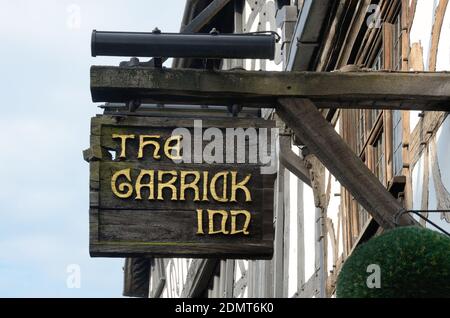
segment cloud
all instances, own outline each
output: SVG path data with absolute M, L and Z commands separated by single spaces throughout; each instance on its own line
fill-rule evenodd
M 106 64 L 115 65 L 124 58 L 91 58 L 90 53 L 90 37 L 92 29 L 107 30 L 151 31 L 156 25 L 165 32 L 176 32 L 179 28 L 185 0 L 170 1 L 170 6 L 163 1 L 109 0 L 50 0 L 44 1 L 18 0 L 1 2 L 0 25 L 2 73 L 0 84 L 2 88 L 2 115 L 0 119 L 0 147 L 2 154 L 0 169 L 0 253 L 0 297 L 57 297 L 117 297 L 121 295 L 123 276 L 122 270 L 123 260 L 90 258 L 88 252 L 88 164 L 82 160 L 82 150 L 88 147 L 89 137 L 90 117 L 100 112 L 90 99 L 89 82 L 89 68 L 91 64 Z M 67 278 L 66 267 L 70 264 L 79 264 L 81 268 L 82 289 L 68 289 L 65 282 Z M 67 9 L 72 3 L 80 8 L 80 28 L 70 29 L 67 24 L 71 11 Z

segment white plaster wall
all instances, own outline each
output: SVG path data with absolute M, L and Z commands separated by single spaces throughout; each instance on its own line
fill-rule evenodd
M 288 296 L 291 297 L 297 292 L 298 288 L 298 274 L 297 269 L 299 264 L 298 259 L 298 248 L 297 244 L 298 236 L 298 206 L 297 201 L 298 185 L 298 181 L 297 177 L 293 174 L 289 172 L 290 189 L 289 189 L 291 197 L 289 204 L 290 211 L 289 218 L 289 258 L 288 273 L 289 277 L 288 282 Z
M 421 41 L 424 51 L 424 61 L 425 69 L 428 70 L 428 61 L 431 37 L 431 30 L 433 22 L 435 9 L 438 4 L 439 0 L 419 0 L 418 3 L 410 37 L 411 43 L 417 42 Z M 447 190 L 450 190 L 450 120 L 448 117 L 439 129 L 436 135 L 436 139 L 437 155 L 441 173 L 442 181 Z M 447 6 L 440 36 L 438 50 L 436 68 L 437 71 L 450 71 L 450 6 Z M 423 154 L 412 170 L 413 209 L 417 210 L 421 208 L 421 202 L 423 187 L 424 159 Z M 431 160 L 429 160 L 429 172 L 428 188 L 429 194 L 428 205 L 428 209 L 432 210 L 437 208 L 436 192 L 431 171 Z M 429 218 L 436 223 L 448 231 L 450 231 L 450 224 L 440 218 L 440 214 L 430 213 Z M 417 115 L 417 112 L 410 112 L 411 120 L 411 132 L 415 127 L 420 119 Z M 427 227 L 433 228 L 428 225 Z
M 410 42 L 413 43 L 420 42 L 423 48 L 424 67 L 426 71 L 429 69 L 429 63 L 428 65 L 431 34 L 434 16 L 435 0 L 417 0 L 416 12 L 411 29 L 410 36 Z
M 434 20 L 435 9 L 440 1 L 438 0 L 418 0 L 414 19 L 410 34 L 410 44 L 420 42 L 423 48 L 423 62 L 425 71 L 429 70 L 429 60 L 431 40 L 432 27 Z M 448 5 L 446 9 L 439 42 L 436 67 L 437 71 L 450 71 L 450 5 Z M 412 132 L 418 123 L 420 119 L 418 115 L 421 111 L 410 111 L 410 131 Z
M 304 233 L 305 255 L 305 282 L 315 273 L 315 209 L 314 198 L 312 189 L 308 186 L 303 186 L 303 199 L 304 221 Z
M 186 259 L 174 258 L 170 259 L 165 269 L 166 277 L 166 282 L 161 297 L 164 298 L 177 298 L 181 297 L 182 290 L 187 278 L 187 274 L 191 260 L 192 259 Z
M 272 0 L 261 1 L 246 1 L 243 14 L 244 18 L 244 33 L 257 32 L 257 31 L 268 30 L 274 31 L 281 35 L 281 29 L 277 28 L 275 16 L 276 10 L 276 3 Z M 248 59 L 244 60 L 244 68 L 247 69 L 257 70 L 278 71 L 282 71 L 282 59 L 280 53 L 280 45 L 276 45 L 275 59 L 272 61 L 264 61 L 265 65 L 261 64 L 261 60 L 252 60 Z M 252 25 L 248 23 L 250 16 L 259 8 L 261 8 Z
M 438 131 L 436 135 L 436 148 L 442 182 L 447 190 L 450 190 L 450 119 L 447 118 Z M 424 155 L 422 154 L 421 159 L 417 162 L 412 171 L 413 199 L 413 210 L 421 210 L 421 202 L 423 187 Z M 428 189 L 429 193 L 428 204 L 428 209 L 433 210 L 437 209 L 437 200 L 435 188 L 431 171 L 431 160 L 429 160 L 429 179 L 428 181 L 429 185 Z M 443 219 L 441 217 L 440 213 L 429 213 L 429 219 L 450 233 L 450 224 Z M 436 229 L 432 226 L 427 223 L 427 227 L 431 229 Z
M 438 71 L 450 71 L 450 5 L 447 5 L 442 27 L 441 32 L 438 49 L 436 69 Z

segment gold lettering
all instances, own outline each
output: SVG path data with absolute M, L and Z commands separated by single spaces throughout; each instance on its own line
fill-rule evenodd
M 113 193 L 118 197 L 123 199 L 131 196 L 133 191 L 133 186 L 129 183 L 121 183 L 118 188 L 119 190 L 118 192 L 116 186 L 117 179 L 121 176 L 125 176 L 128 181 L 131 181 L 131 169 L 124 169 L 118 171 L 114 173 L 111 179 L 111 188 Z
M 197 209 L 197 233 L 195 234 L 204 234 L 203 227 L 202 217 L 203 215 L 203 210 L 201 209 Z
M 241 189 L 245 194 L 245 198 L 246 196 L 245 202 L 250 202 L 252 201 L 250 192 L 246 186 L 245 186 L 248 182 L 250 180 L 251 174 L 249 174 L 239 183 L 236 182 L 237 172 L 232 170 L 231 175 L 231 195 L 230 202 L 237 202 L 236 197 L 236 193 L 238 189 Z
M 251 213 L 245 210 L 232 210 L 230 211 L 231 217 L 231 230 L 230 234 L 244 233 L 242 234 L 247 235 L 250 233 L 247 231 L 251 218 Z M 236 230 L 236 223 L 237 215 L 239 215 L 240 214 L 244 214 L 246 218 L 245 221 L 244 225 L 242 230 Z
M 228 215 L 226 211 L 222 210 L 207 210 L 208 212 L 209 225 L 209 229 L 208 234 L 217 234 L 221 233 L 225 234 L 229 234 L 229 231 L 226 230 L 226 222 L 228 218 Z M 222 216 L 221 225 L 221 229 L 216 231 L 214 229 L 214 217 L 217 213 L 218 214 Z
M 190 188 L 194 190 L 194 200 L 192 201 L 199 201 L 199 188 L 197 185 L 200 179 L 200 172 L 198 171 L 181 171 L 180 180 L 180 200 L 183 201 L 185 200 L 185 191 Z M 194 175 L 195 179 L 190 183 L 186 184 L 186 176 L 188 175 Z
M 141 189 L 145 187 L 148 187 L 149 191 L 149 195 L 148 199 L 150 200 L 154 200 L 154 170 L 141 170 L 141 171 L 136 181 L 135 188 L 137 194 L 135 198 L 136 200 L 140 200 L 142 199 L 141 194 Z M 149 183 L 144 183 L 143 185 L 142 180 L 144 176 L 149 176 Z
M 226 202 L 228 201 L 226 193 L 227 193 L 227 177 L 228 173 L 227 171 L 223 171 L 216 174 L 214 176 L 211 180 L 210 187 L 210 192 L 213 199 L 219 202 Z M 216 183 L 218 179 L 218 178 L 223 177 L 223 190 L 222 197 L 219 197 L 216 192 Z
M 177 190 L 174 184 L 177 178 L 177 172 L 175 171 L 158 171 L 158 200 L 164 200 L 163 195 L 163 191 L 161 191 L 165 188 L 168 188 L 172 190 L 172 195 L 171 200 L 176 202 L 177 198 Z M 163 178 L 165 174 L 172 175 L 172 177 L 169 181 L 165 182 L 163 182 Z
M 111 187 L 113 194 L 120 198 L 127 198 L 131 196 L 135 189 L 135 200 L 142 200 L 143 196 L 142 192 L 145 187 L 149 190 L 148 200 L 165 200 L 163 191 L 167 188 L 171 190 L 170 200 L 174 201 L 178 200 L 182 201 L 186 201 L 188 197 L 194 202 L 204 201 L 205 202 L 213 201 L 222 203 L 231 202 L 236 202 L 241 198 L 237 195 L 240 189 L 245 195 L 245 202 L 251 202 L 252 198 L 248 185 L 251 175 L 247 175 L 238 181 L 236 171 L 221 171 L 214 174 L 209 181 L 209 171 L 188 170 L 190 171 L 162 170 L 147 170 L 141 169 L 135 180 L 132 180 L 130 168 L 114 172 L 111 178 Z M 119 183 L 118 178 L 126 179 Z M 188 195 L 188 191 L 192 191 L 193 195 Z M 228 176 L 231 172 L 231 181 Z M 231 193 L 227 190 L 231 188 Z M 202 190 L 202 195 L 199 191 Z
M 203 197 L 202 201 L 209 201 L 208 196 L 208 176 L 209 172 L 207 171 L 203 171 Z
M 138 158 L 143 158 L 144 148 L 145 146 L 149 145 L 153 145 L 155 148 L 153 154 L 153 158 L 156 159 L 160 159 L 161 157 L 159 153 L 160 149 L 160 143 L 154 140 L 145 140 L 148 139 L 160 139 L 160 135 L 140 135 L 139 149 L 138 152 Z
M 182 135 L 178 135 L 176 136 L 172 136 L 166 140 L 164 147 L 164 150 L 165 154 L 169 159 L 174 160 L 179 160 L 183 158 L 180 156 Z M 176 141 L 175 145 L 174 146 L 170 146 L 171 141 Z M 175 150 L 176 155 L 172 156 L 171 151 Z
M 120 138 L 121 140 L 121 150 L 119 158 L 126 158 L 126 143 L 127 139 L 134 139 L 135 137 L 135 135 L 133 134 L 129 135 L 113 134 L 112 137 L 114 139 Z

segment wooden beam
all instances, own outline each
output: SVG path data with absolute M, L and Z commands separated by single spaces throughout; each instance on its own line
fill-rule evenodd
M 302 181 L 306 184 L 311 187 L 311 181 L 309 175 L 309 171 L 300 157 L 296 154 L 294 152 L 291 148 L 291 137 L 283 135 L 280 138 L 280 161 L 284 167 L 285 167 Z
M 384 187 L 377 178 L 356 155 L 334 129 L 325 119 L 310 100 L 286 98 L 279 100 L 280 105 L 276 111 L 279 116 L 294 132 L 335 177 L 372 216 L 385 229 L 394 228 L 397 214 L 404 209 L 400 204 Z M 397 220 L 399 225 L 415 225 L 416 223 L 412 217 L 404 214 Z
M 125 102 L 138 99 L 143 102 L 162 103 L 184 103 L 218 105 L 240 104 L 244 106 L 263 107 L 276 107 L 278 98 L 307 98 L 313 100 L 318 107 L 327 108 L 378 108 L 412 110 L 450 110 L 450 73 L 366 72 L 297 72 L 219 71 L 184 69 L 164 69 L 100 66 L 91 66 L 91 93 L 93 102 Z
M 194 18 L 190 21 L 188 25 L 181 27 L 181 33 L 193 33 L 198 32 L 215 17 L 217 13 L 221 11 L 231 0 L 214 0 Z
M 429 143 L 431 139 L 437 132 L 439 128 L 448 116 L 447 113 L 441 112 L 430 112 L 424 114 L 423 118 L 421 118 L 419 122 L 416 126 L 411 134 L 410 143 L 409 150 L 410 148 L 410 166 L 414 167 Z

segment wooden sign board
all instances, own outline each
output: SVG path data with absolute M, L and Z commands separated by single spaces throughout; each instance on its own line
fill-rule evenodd
M 203 120 L 133 116 L 118 117 L 99 115 L 91 120 L 91 147 L 85 153 L 85 158 L 90 164 L 90 254 L 94 257 L 126 257 L 135 256 L 268 259 L 273 255 L 273 201 L 275 173 L 276 169 L 270 169 L 266 158 L 264 163 L 255 153 L 265 152 L 267 156 L 274 144 L 273 135 L 274 122 L 260 119 L 223 118 Z M 260 138 L 251 138 L 255 130 Z M 223 135 L 222 144 L 217 135 Z M 266 138 L 261 138 L 265 132 Z

